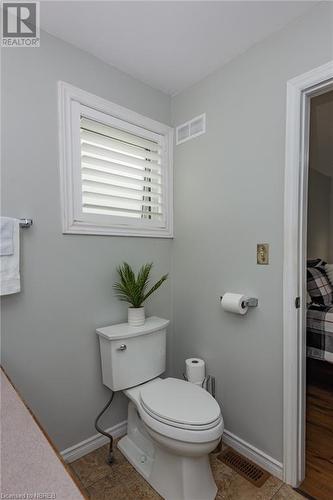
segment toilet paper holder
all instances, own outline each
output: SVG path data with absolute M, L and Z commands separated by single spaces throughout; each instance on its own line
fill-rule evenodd
M 242 307 L 257 307 L 258 305 L 258 299 L 253 297 L 248 297 L 247 299 L 242 302 Z M 220 301 L 222 300 L 223 296 L 220 296 Z

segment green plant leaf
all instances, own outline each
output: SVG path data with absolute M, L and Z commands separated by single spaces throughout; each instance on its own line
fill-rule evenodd
M 144 301 L 153 293 L 157 290 L 168 277 L 168 274 L 164 275 L 163 275 L 161 279 L 156 283 L 155 284 L 144 297 L 143 300 Z
M 139 288 L 140 288 L 143 295 L 148 285 L 149 281 L 149 277 L 151 269 L 152 269 L 153 263 L 148 263 L 150 264 L 146 264 L 141 267 L 138 273 L 137 280 L 137 284 Z
M 125 261 L 117 270 L 120 280 L 113 285 L 114 292 L 120 301 L 124 301 L 136 308 L 141 307 L 144 301 L 155 291 L 160 287 L 163 282 L 167 279 L 168 275 L 165 275 L 146 293 L 149 282 L 149 277 L 153 264 L 151 263 L 144 264 L 140 269 L 136 277 L 134 272 L 130 265 Z

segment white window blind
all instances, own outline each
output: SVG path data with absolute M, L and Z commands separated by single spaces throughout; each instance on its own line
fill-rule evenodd
M 139 236 L 172 237 L 172 188 L 172 161 L 173 129 L 163 124 L 59 81 L 60 141 L 60 165 L 63 212 L 63 233 Z
M 163 216 L 161 155 L 161 149 L 158 143 L 107 125 L 102 124 L 81 116 L 80 130 L 81 148 L 82 203 L 83 213 L 103 214 L 136 219 L 161 220 Z

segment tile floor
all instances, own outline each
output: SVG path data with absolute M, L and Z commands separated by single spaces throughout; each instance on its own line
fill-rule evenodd
M 114 450 L 115 463 L 111 466 L 106 463 L 107 446 L 102 447 L 72 463 L 71 467 L 81 482 L 88 498 L 95 500 L 157 500 L 161 498 L 127 461 L 115 445 Z M 278 479 L 272 476 L 267 480 L 261 488 L 257 488 L 217 459 L 217 454 L 211 454 L 212 469 L 218 489 L 216 500 L 249 500 L 253 499 L 262 500 L 287 500 L 305 499 Z

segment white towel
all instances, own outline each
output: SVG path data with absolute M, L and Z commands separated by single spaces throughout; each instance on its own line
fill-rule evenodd
M 8 255 L 12 255 L 14 252 L 14 244 L 13 239 L 14 225 L 15 219 L 10 218 L 6 217 L 0 217 L 0 256 Z
M 20 228 L 18 219 L 11 219 L 12 235 L 12 254 L 0 255 L 0 295 L 6 295 L 20 292 L 20 276 L 19 263 L 20 257 L 19 253 L 20 247 L 19 240 Z M 8 224 L 0 224 L 0 228 L 4 227 L 6 238 L 8 235 Z M 1 232 L 0 237 L 2 240 L 2 234 Z

